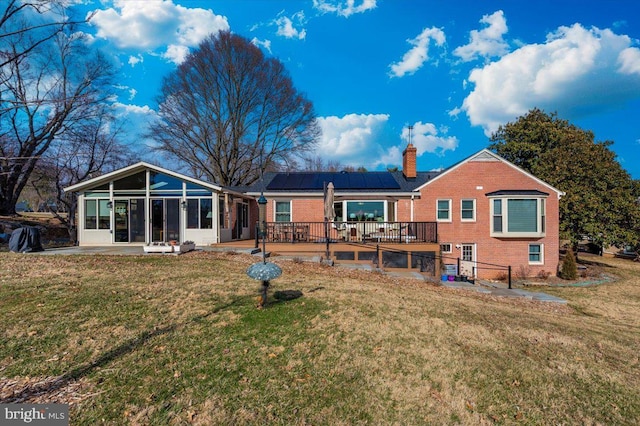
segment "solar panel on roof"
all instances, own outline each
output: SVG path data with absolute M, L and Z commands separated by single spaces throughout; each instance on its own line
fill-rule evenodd
M 268 190 L 278 191 L 291 190 L 323 190 L 324 186 L 332 181 L 336 190 L 387 190 L 400 189 L 400 186 L 394 178 L 391 173 L 383 172 L 348 172 L 328 173 L 285 173 L 277 174 L 267 186 Z

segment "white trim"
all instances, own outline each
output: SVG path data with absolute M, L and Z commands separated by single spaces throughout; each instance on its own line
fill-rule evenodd
M 490 236 L 497 238 L 541 238 L 546 236 L 546 197 L 540 196 L 510 196 L 505 195 L 501 196 L 494 196 L 488 197 L 490 201 L 490 207 L 489 212 L 490 216 L 489 220 L 490 228 Z M 508 201 L 513 199 L 519 199 L 536 200 L 536 221 L 537 231 L 533 232 L 509 232 L 508 227 L 508 205 Z M 501 200 L 501 204 L 502 232 L 494 232 L 494 200 Z M 541 213 L 541 203 L 545 204 L 545 211 L 544 222 Z
M 289 203 L 289 221 L 287 222 L 293 222 L 293 204 L 291 199 L 283 199 L 279 200 L 277 199 L 273 199 L 273 222 L 279 222 L 277 219 L 277 203 Z M 285 223 L 288 221 L 282 221 L 279 223 Z
M 452 222 L 452 218 L 453 214 L 452 209 L 452 199 L 450 198 L 439 198 L 437 199 L 436 200 L 436 213 L 435 217 L 437 222 Z M 446 219 L 440 219 L 438 214 L 440 210 L 439 207 L 439 202 L 441 201 L 447 201 L 448 203 L 448 218 Z
M 477 216 L 476 207 L 476 199 L 474 198 L 464 198 L 460 200 L 460 218 L 461 222 L 476 222 L 476 214 Z M 462 217 L 463 207 L 463 202 L 465 201 L 472 201 L 473 205 L 472 209 L 473 217 L 471 218 L 464 218 Z
M 396 199 L 394 200 L 415 197 L 420 198 L 421 193 L 415 192 L 367 192 L 362 191 L 358 192 L 335 192 L 333 196 L 342 198 L 347 197 L 360 197 L 358 198 L 366 197 L 366 201 L 373 200 L 378 200 L 382 197 L 386 197 Z M 323 198 L 324 194 L 320 191 L 309 191 L 299 192 L 249 192 L 242 194 L 248 197 L 254 197 L 256 198 L 263 194 L 267 198 L 276 198 L 280 197 L 293 198 Z
M 474 243 L 462 243 L 461 246 L 460 257 L 461 261 L 472 262 L 475 264 L 476 260 L 476 244 Z M 464 258 L 464 254 L 465 246 L 467 247 L 471 247 L 471 260 L 465 260 Z
M 477 243 L 463 243 L 456 246 L 460 248 L 460 252 L 459 256 L 460 260 L 460 269 L 459 274 L 464 275 L 470 276 L 474 278 L 477 274 Z M 471 253 L 471 260 L 464 260 L 463 256 L 464 256 L 465 247 L 470 247 Z
M 452 253 L 453 248 L 453 244 L 451 243 L 440 243 L 440 247 L 441 253 L 448 254 Z M 449 250 L 443 250 L 442 246 L 446 246 L 447 245 L 449 246 Z
M 223 190 L 222 186 L 206 182 L 184 175 L 144 162 L 138 162 L 138 163 L 122 168 L 68 187 L 64 188 L 64 192 L 75 192 L 117 179 L 118 178 L 125 177 L 136 173 L 142 171 L 152 170 L 164 174 L 171 176 L 177 179 L 190 182 L 194 184 L 199 185 L 212 190 L 220 192 Z M 239 197 L 243 194 L 237 193 Z
M 440 179 L 444 176 L 457 169 L 463 165 L 474 160 L 478 157 L 478 161 L 487 161 L 487 157 L 491 156 L 523 174 L 549 189 L 557 193 L 558 199 L 565 195 L 565 193 L 545 182 L 521 168 L 487 149 L 483 149 L 477 153 L 465 159 L 453 166 L 445 170 L 441 173 L 416 189 L 416 191 L 420 191 L 427 186 Z
M 544 244 L 542 243 L 529 243 L 527 247 L 528 247 L 528 251 L 527 256 L 529 265 L 544 265 Z M 540 257 L 540 261 L 531 261 L 531 257 L 530 257 L 532 253 L 531 250 L 531 246 L 535 246 L 534 245 L 540 246 L 540 251 L 539 253 Z

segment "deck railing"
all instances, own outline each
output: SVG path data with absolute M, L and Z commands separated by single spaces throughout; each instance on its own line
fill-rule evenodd
M 417 243 L 437 243 L 437 222 L 382 222 L 372 221 L 370 222 L 267 222 L 265 240 L 269 243 L 298 243 L 307 242 L 311 243 L 342 242 Z

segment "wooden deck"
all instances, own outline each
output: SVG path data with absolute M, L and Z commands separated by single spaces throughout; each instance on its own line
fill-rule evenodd
M 439 275 L 440 268 L 438 260 L 439 250 L 439 243 L 414 243 L 408 244 L 376 242 L 364 243 L 336 242 L 329 244 L 329 259 L 339 263 L 352 263 L 371 264 L 384 270 L 391 269 L 418 271 L 435 276 Z M 312 256 L 319 256 L 327 259 L 327 243 L 280 243 L 266 242 L 266 252 L 273 256 L 280 255 L 305 257 Z M 245 249 L 255 248 L 255 240 L 244 240 L 217 244 L 213 246 L 230 249 Z M 258 248 L 262 249 L 262 241 Z

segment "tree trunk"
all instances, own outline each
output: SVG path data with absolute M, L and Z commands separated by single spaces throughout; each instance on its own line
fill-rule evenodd
M 11 197 L 7 198 L 4 198 L 0 199 L 0 215 L 5 216 L 14 216 L 16 215 L 15 206 L 16 208 L 17 199 L 14 198 L 16 197 Z

